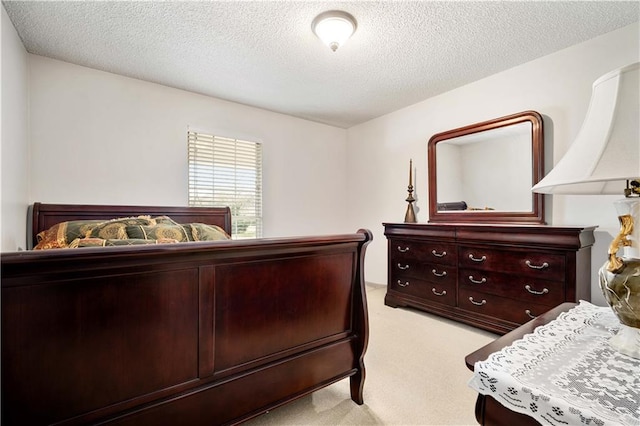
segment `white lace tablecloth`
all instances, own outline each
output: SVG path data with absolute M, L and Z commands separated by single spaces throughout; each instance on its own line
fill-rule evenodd
M 582 300 L 579 305 L 564 313 L 549 324 L 536 328 L 534 332 L 493 354 L 487 360 L 475 363 L 474 374 L 468 385 L 482 394 L 490 396 L 511 410 L 531 416 L 543 425 L 627 425 L 640 426 L 640 360 L 618 353 L 608 345 L 608 339 L 618 331 L 620 323 L 609 307 L 599 307 Z

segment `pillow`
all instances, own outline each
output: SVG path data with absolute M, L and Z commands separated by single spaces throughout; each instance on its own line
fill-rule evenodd
M 69 248 L 98 247 L 120 246 L 143 245 L 173 243 L 178 243 L 178 241 L 173 239 L 150 240 L 142 239 L 112 239 L 90 238 L 78 238 L 69 245 Z
M 206 241 L 229 240 L 230 237 L 221 227 L 214 225 L 209 225 L 201 223 L 192 223 L 188 225 L 190 227 L 192 236 L 194 241 Z
M 77 221 L 71 221 L 61 222 L 51 227 L 47 230 L 40 232 L 36 237 L 37 243 L 33 250 L 59 248 L 67 248 L 70 243 L 77 238 L 82 238 L 91 233 L 94 227 L 105 221 L 101 220 L 79 220 Z
M 93 228 L 91 233 L 86 237 L 106 239 L 127 239 L 129 238 L 126 232 L 127 226 L 140 225 L 146 226 L 153 224 L 152 219 L 148 216 L 140 216 L 136 217 L 119 218 L 107 221 Z
M 36 237 L 37 243 L 33 250 L 60 248 L 68 248 L 69 244 L 77 238 L 91 237 L 105 239 L 127 239 L 126 226 L 139 224 L 144 225 L 148 225 L 152 223 L 152 219 L 148 216 L 137 216 L 139 217 L 120 218 L 107 221 L 103 220 L 82 220 L 61 222 L 44 231 L 40 232 Z
M 157 224 L 159 225 L 151 226 L 139 225 L 126 227 L 126 233 L 129 238 L 136 239 L 155 240 L 168 238 L 181 242 L 194 241 L 182 225 L 177 225 Z
M 179 225 L 179 223 L 178 223 L 169 217 L 167 216 L 159 216 L 151 219 L 153 222 L 152 225 Z

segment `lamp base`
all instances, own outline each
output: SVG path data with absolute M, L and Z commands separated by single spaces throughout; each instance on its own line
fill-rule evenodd
M 618 214 L 618 218 L 621 226 L 619 233 L 612 242 L 608 250 L 609 260 L 599 269 L 599 283 L 604 296 L 621 323 L 621 328 L 618 334 L 610 340 L 611 345 L 617 351 L 635 358 L 640 358 L 640 232 L 640 199 L 636 197 L 619 200 L 614 203 Z M 617 257 L 617 253 L 620 248 L 624 249 L 623 257 Z
M 621 327 L 618 333 L 609 340 L 610 345 L 617 351 L 634 358 L 640 359 L 640 329 L 627 326 L 621 323 Z
M 622 266 L 614 272 L 608 270 L 609 261 L 605 263 L 599 271 L 600 286 L 604 296 L 621 323 L 621 329 L 610 341 L 612 347 L 619 352 L 635 358 L 640 358 L 640 259 L 618 259 Z

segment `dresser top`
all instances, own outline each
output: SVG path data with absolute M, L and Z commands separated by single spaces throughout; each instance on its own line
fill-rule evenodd
M 566 230 L 572 232 L 578 230 L 593 231 L 599 226 L 595 225 L 550 225 L 530 224 L 484 223 L 413 223 L 391 222 L 383 222 L 383 226 L 390 227 L 388 226 L 410 229 L 435 228 L 444 228 L 448 229 L 453 228 L 483 229 L 500 230 L 504 232 L 516 231 L 520 230 L 525 231 L 539 231 L 543 232 L 550 231 L 559 231 Z
M 573 249 L 577 249 L 592 246 L 596 240 L 593 233 L 597 226 L 562 226 L 515 224 L 497 224 L 443 223 L 432 224 L 428 223 L 383 223 L 386 237 L 405 237 L 439 239 L 462 243 L 468 242 L 483 243 L 516 244 Z

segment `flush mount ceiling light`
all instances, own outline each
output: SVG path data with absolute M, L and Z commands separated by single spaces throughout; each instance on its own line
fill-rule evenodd
M 323 42 L 335 52 L 339 46 L 342 46 L 351 36 L 355 31 L 357 27 L 357 23 L 354 17 L 348 13 L 343 11 L 333 10 L 322 13 L 315 18 L 312 23 L 312 30 Z

